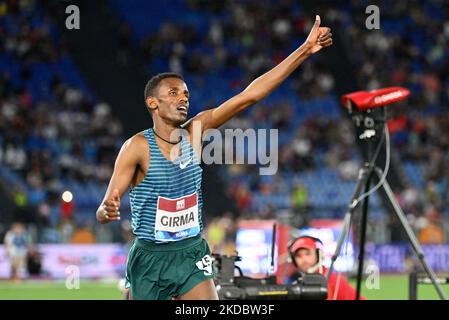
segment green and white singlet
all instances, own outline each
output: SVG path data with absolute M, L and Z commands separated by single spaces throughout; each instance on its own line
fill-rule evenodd
M 144 179 L 129 192 L 132 218 L 132 229 L 138 239 L 160 243 L 167 243 L 197 236 L 203 230 L 202 215 L 202 196 L 201 192 L 202 170 L 193 148 L 189 142 L 183 137 L 180 143 L 181 154 L 172 162 L 166 159 L 160 150 L 156 142 L 153 130 L 151 128 L 144 131 L 144 135 L 148 141 L 150 150 L 150 164 Z

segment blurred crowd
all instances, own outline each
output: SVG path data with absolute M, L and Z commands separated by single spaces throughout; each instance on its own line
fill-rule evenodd
M 240 87 L 249 82 L 281 61 L 304 41 L 313 22 L 302 14 L 299 7 L 291 1 L 272 2 L 248 1 L 243 2 L 229 1 L 220 1 L 219 5 L 205 1 L 187 1 L 189 10 L 198 10 L 204 13 L 204 18 L 207 28 L 203 29 L 185 24 L 169 21 L 165 21 L 158 31 L 143 39 L 140 44 L 140 51 L 146 61 L 166 60 L 170 70 L 180 73 L 194 74 L 221 73 L 232 82 L 230 87 Z M 302 98 L 324 96 L 333 88 L 333 77 L 323 65 L 322 58 L 317 57 L 313 63 L 307 62 L 301 67 L 301 71 L 295 78 L 293 85 Z M 231 77 L 234 73 L 238 74 L 239 78 Z M 214 18 L 208 19 L 207 14 L 213 15 Z
M 111 114 L 111 106 L 96 99 L 94 95 L 86 89 L 84 83 L 78 79 L 76 67 L 71 63 L 64 41 L 50 17 L 43 13 L 38 1 L 9 1 L 0 5 L 0 165 L 14 173 L 8 181 L 3 176 L 3 189 L 11 191 L 10 195 L 18 208 L 31 206 L 33 218 L 19 210 L 15 218 L 22 221 L 35 222 L 42 228 L 56 228 L 58 223 L 62 223 L 63 209 L 60 205 L 60 197 L 66 185 L 70 183 L 77 183 L 81 185 L 98 182 L 104 184 L 110 177 L 118 147 L 121 143 L 122 124 Z M 55 219 L 50 219 L 51 211 L 56 211 Z

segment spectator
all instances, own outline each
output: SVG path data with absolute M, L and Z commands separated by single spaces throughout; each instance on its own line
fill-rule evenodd
M 28 249 L 31 243 L 31 240 L 23 224 L 17 222 L 12 225 L 10 230 L 6 233 L 4 241 L 6 252 L 8 257 L 10 261 L 11 271 L 11 280 L 17 281 L 21 279 L 25 276 L 26 270 L 26 261 Z
M 78 228 L 76 229 L 71 239 L 71 243 L 74 244 L 92 244 L 96 242 L 96 238 L 92 231 L 90 229 L 88 225 L 84 224 L 83 224 Z
M 441 244 L 445 243 L 445 239 L 444 230 L 439 219 L 439 212 L 434 208 L 430 208 L 426 214 L 427 221 L 427 225 L 422 228 L 419 233 L 418 238 L 419 242 L 423 244 Z
M 28 251 L 27 258 L 27 270 L 30 277 L 34 277 L 39 278 L 42 274 L 42 257 L 40 252 L 35 248 L 31 247 Z

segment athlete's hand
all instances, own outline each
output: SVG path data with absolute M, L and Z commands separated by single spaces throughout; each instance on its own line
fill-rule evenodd
M 317 15 L 315 22 L 304 44 L 309 48 L 308 51 L 309 54 L 313 54 L 317 52 L 323 48 L 332 45 L 332 36 L 331 29 L 327 27 L 320 27 L 321 20 L 319 15 Z
M 104 224 L 109 222 L 114 221 L 120 220 L 120 214 L 119 210 L 120 206 L 120 198 L 118 189 L 114 189 L 111 198 L 104 201 L 103 203 L 97 211 L 97 219 L 100 223 Z

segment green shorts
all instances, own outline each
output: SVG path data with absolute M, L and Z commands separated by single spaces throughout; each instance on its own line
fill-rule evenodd
M 164 244 L 159 244 L 142 240 L 136 238 L 129 252 L 128 257 L 126 275 L 126 279 L 130 286 L 132 299 L 141 300 L 165 300 L 185 294 L 201 282 L 215 277 L 215 272 L 212 263 L 212 259 L 210 255 L 210 249 L 206 241 L 201 236 L 198 236 L 175 242 Z

